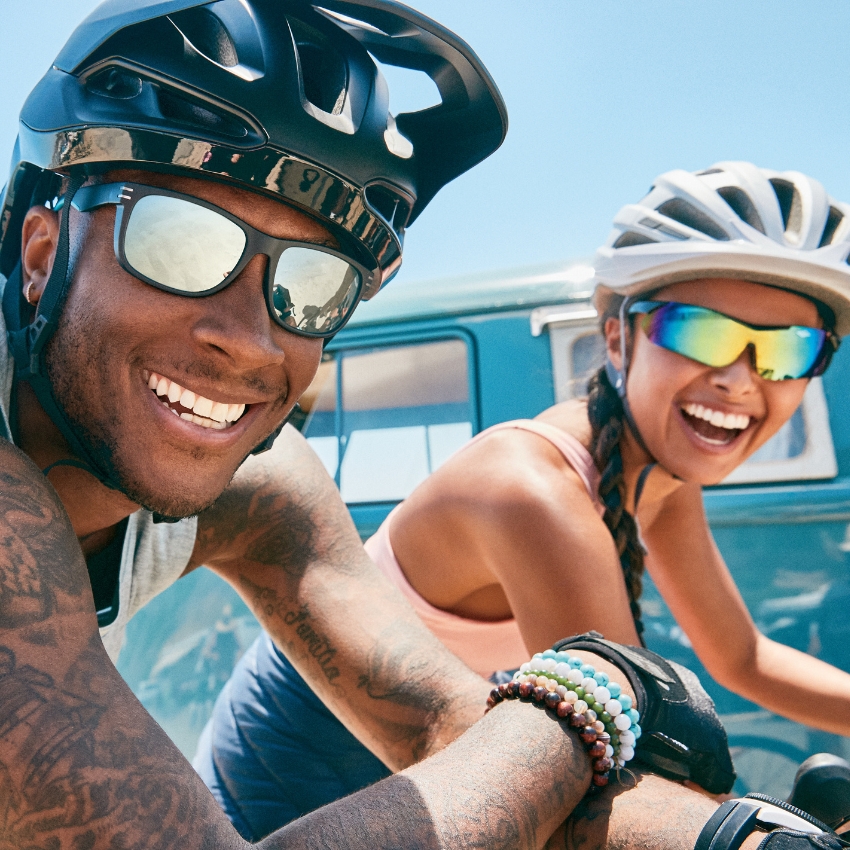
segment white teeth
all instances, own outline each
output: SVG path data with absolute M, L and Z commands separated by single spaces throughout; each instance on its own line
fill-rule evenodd
M 216 405 L 210 400 L 199 395 L 193 409 L 196 415 L 208 418 L 217 418 L 209 416 Z
M 216 403 L 211 405 L 210 412 L 208 415 L 211 419 L 217 422 L 226 422 L 227 420 L 228 405 L 223 403 Z
M 148 387 L 155 392 L 165 406 L 183 419 L 213 430 L 224 430 L 231 423 L 239 419 L 245 413 L 246 405 L 215 402 L 180 386 L 175 382 L 156 374 L 143 371 Z M 193 412 L 179 414 L 174 408 L 169 406 L 169 402 L 173 404 L 178 404 Z
M 693 417 L 707 421 L 715 427 L 721 427 L 728 430 L 744 430 L 749 426 L 751 419 L 748 415 L 740 414 L 724 413 L 707 408 L 695 403 L 689 403 L 683 408 L 684 412 Z

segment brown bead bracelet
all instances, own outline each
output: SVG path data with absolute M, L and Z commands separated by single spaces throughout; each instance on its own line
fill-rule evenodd
M 606 732 L 598 732 L 588 721 L 585 715 L 575 712 L 571 703 L 561 699 L 559 694 L 540 686 L 535 686 L 529 682 L 513 681 L 501 684 L 490 692 L 487 701 L 487 712 L 503 700 L 516 699 L 539 704 L 558 720 L 566 721 L 569 727 L 576 730 L 591 760 L 592 778 L 587 794 L 596 793 L 608 784 L 610 771 L 614 764 L 612 759 L 605 757 L 606 748 L 611 742 L 611 736 Z

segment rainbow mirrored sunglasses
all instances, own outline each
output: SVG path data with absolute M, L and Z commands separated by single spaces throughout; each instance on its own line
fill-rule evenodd
M 652 343 L 705 365 L 717 368 L 727 366 L 736 361 L 745 349 L 749 349 L 756 373 L 765 380 L 778 381 L 812 377 L 824 373 L 839 344 L 839 338 L 831 331 L 803 326 L 753 326 L 708 308 L 675 302 L 644 300 L 628 305 L 628 315 L 638 315 L 639 326 Z

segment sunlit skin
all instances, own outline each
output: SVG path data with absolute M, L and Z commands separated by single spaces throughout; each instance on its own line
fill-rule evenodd
M 710 533 L 703 507 L 701 486 L 719 482 L 778 431 L 800 404 L 809 380 L 768 381 L 757 375 L 747 350 L 724 368 L 709 367 L 652 344 L 639 328 L 629 344 L 628 401 L 650 457 L 627 428 L 621 441 L 627 506 L 633 512 L 635 488 L 640 473 L 653 459 L 658 464 L 649 476 L 636 514 L 648 553 L 645 566 L 702 663 L 719 683 L 781 715 L 840 734 L 850 734 L 850 675 L 759 634 Z M 639 643 L 613 538 L 580 477 L 551 443 L 525 430 L 499 430 L 456 455 L 414 491 L 393 516 L 389 534 L 396 557 L 411 585 L 430 605 L 473 620 L 497 621 L 515 618 L 527 648 L 532 652 L 557 640 L 557 636 L 594 629 L 621 643 Z M 816 304 L 792 292 L 738 280 L 704 279 L 673 284 L 651 294 L 654 300 L 672 300 L 707 307 L 755 326 L 822 326 Z M 691 402 L 720 412 L 751 416 L 749 424 L 719 444 L 702 438 L 681 410 Z M 589 448 L 592 434 L 585 401 L 570 401 L 545 410 L 536 419 L 563 430 Z M 604 326 L 608 355 L 620 366 L 620 321 L 611 318 Z M 805 678 L 813 698 L 798 705 L 786 695 Z
M 284 330 L 270 318 L 263 294 L 266 257 L 257 255 L 231 285 L 207 298 L 188 298 L 159 291 L 122 270 L 113 251 L 114 205 L 85 214 L 73 211 L 71 222 L 76 272 L 60 327 L 49 347 L 48 361 L 58 395 L 74 421 L 84 422 L 95 439 L 111 447 L 123 479 L 136 501 L 105 487 L 84 471 L 63 466 L 49 473 L 86 548 L 102 546 L 102 532 L 138 508 L 137 501 L 173 516 L 195 513 L 220 495 L 245 456 L 277 426 L 310 382 L 320 361 L 322 340 L 301 337 Z M 209 181 L 150 173 L 112 172 L 109 181 L 132 180 L 184 192 L 221 206 L 259 229 L 279 238 L 334 244 L 331 234 L 311 217 L 272 199 Z M 158 373 L 211 400 L 250 405 L 241 419 L 224 432 L 205 429 L 172 415 L 146 386 L 145 370 Z M 58 214 L 36 206 L 27 215 L 23 231 L 23 284 L 34 303 L 47 281 L 58 232 Z M 70 455 L 67 444 L 26 386 L 20 392 L 20 418 L 24 449 L 41 468 Z

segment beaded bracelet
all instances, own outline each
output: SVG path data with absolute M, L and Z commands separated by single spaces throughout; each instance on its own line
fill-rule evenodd
M 550 649 L 538 654 L 521 666 L 511 682 L 502 684 L 492 690 L 487 700 L 488 711 L 504 699 L 534 700 L 577 731 L 591 759 L 593 774 L 589 794 L 608 785 L 610 769 L 618 770 L 633 758 L 636 741 L 640 737 L 639 714 L 628 695 L 622 694 L 620 685 L 610 680 L 609 676 L 576 657 Z

